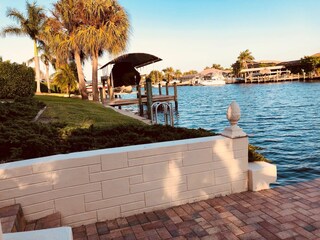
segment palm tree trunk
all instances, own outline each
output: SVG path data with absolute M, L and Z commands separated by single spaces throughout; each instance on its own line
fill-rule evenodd
M 34 40 L 34 61 L 35 65 L 36 81 L 37 85 L 36 89 L 36 93 L 41 93 L 40 82 L 40 63 L 38 53 L 38 49 L 36 40 Z
M 46 82 L 47 80 L 48 93 L 51 93 L 50 83 L 49 76 L 49 64 L 45 64 L 46 68 Z
M 94 53 L 92 57 L 92 81 L 93 97 L 93 101 L 98 102 L 99 100 L 98 80 L 98 53 Z
M 77 49 L 74 54 L 75 54 L 75 59 L 77 70 L 78 77 L 79 83 L 79 90 L 82 97 L 82 100 L 87 100 L 88 98 L 87 90 L 86 89 L 84 75 L 81 62 L 80 52 Z

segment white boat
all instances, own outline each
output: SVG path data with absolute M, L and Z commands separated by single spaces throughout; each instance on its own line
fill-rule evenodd
M 226 83 L 224 79 L 225 78 L 216 77 L 212 77 L 209 79 L 201 79 L 199 82 L 200 85 L 206 86 L 221 85 L 227 84 Z

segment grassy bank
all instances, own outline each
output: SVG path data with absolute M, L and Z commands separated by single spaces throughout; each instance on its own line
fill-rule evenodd
M 0 162 L 7 162 L 64 153 L 125 146 L 166 141 L 211 136 L 216 134 L 202 129 L 175 128 L 168 126 L 154 125 L 150 126 L 129 117 L 118 113 L 113 110 L 92 102 L 75 99 L 53 96 L 43 96 L 37 96 L 33 99 L 19 99 L 12 103 L 0 103 L 0 146 Z M 258 152 L 259 148 L 249 145 L 249 161 L 268 161 Z M 37 122 L 33 121 L 39 110 L 44 108 L 46 105 L 46 109 Z
M 44 122 L 48 122 L 52 123 L 57 122 L 62 122 L 66 124 L 70 128 L 89 128 L 92 124 L 96 127 L 113 127 L 121 125 L 142 125 L 143 123 L 139 121 L 123 115 L 118 113 L 113 110 L 109 108 L 105 108 L 100 104 L 75 98 L 69 98 L 53 96 L 43 95 L 37 95 L 35 99 L 46 104 L 47 108 L 44 112 L 39 119 L 39 121 Z
M 60 97 L 46 96 L 36 96 L 33 100 L 27 99 L 18 100 L 13 103 L 0 104 L 1 112 L 2 112 L 0 126 L 0 162 L 7 162 L 64 153 L 125 146 L 165 141 L 170 141 L 190 138 L 210 136 L 215 134 L 201 129 L 198 130 L 156 125 L 150 126 L 131 118 L 118 113 L 113 110 L 92 102 Z M 38 111 L 45 106 L 47 107 L 37 122 L 32 121 Z

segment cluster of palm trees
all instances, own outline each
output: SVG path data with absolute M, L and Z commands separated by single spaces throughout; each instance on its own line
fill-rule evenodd
M 128 17 L 126 12 L 122 6 L 118 4 L 117 0 L 58 0 L 54 5 L 50 12 L 50 16 L 47 16 L 44 9 L 35 3 L 26 2 L 26 15 L 14 9 L 8 9 L 7 16 L 12 18 L 17 21 L 18 26 L 8 26 L 2 29 L 2 34 L 6 35 L 10 34 L 26 36 L 30 37 L 34 43 L 34 58 L 37 86 L 36 92 L 40 93 L 40 78 L 39 49 L 41 48 L 43 61 L 47 67 L 51 64 L 58 69 L 57 74 L 60 74 L 59 80 L 62 74 L 70 75 L 67 65 L 73 60 L 76 65 L 79 88 L 82 99 L 88 99 L 85 83 L 83 68 L 84 60 L 90 58 L 92 67 L 92 78 L 93 100 L 99 101 L 98 80 L 98 59 L 105 51 L 114 56 L 124 51 L 127 45 L 130 27 Z
M 174 79 L 180 79 L 182 75 L 184 75 L 179 69 L 173 70 L 175 69 L 171 67 L 167 67 L 161 71 L 156 70 L 152 70 L 147 77 L 148 79 L 149 77 L 152 81 L 152 83 L 157 83 L 163 80 L 170 81 Z

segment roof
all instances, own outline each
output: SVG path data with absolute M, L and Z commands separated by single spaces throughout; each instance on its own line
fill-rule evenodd
M 281 65 L 279 66 L 265 67 L 255 68 L 243 69 L 240 71 L 241 73 L 248 72 L 252 72 L 259 71 L 264 70 L 262 71 L 273 70 L 278 70 L 286 67 L 283 66 Z
M 223 74 L 221 73 L 226 71 L 214 68 L 208 68 L 206 69 L 201 72 L 200 71 L 200 75 L 204 76 L 210 74 Z
M 130 54 L 125 54 L 118 57 L 109 62 L 101 67 L 100 69 L 102 69 L 111 64 L 120 63 L 131 63 L 133 67 L 137 67 L 138 68 L 157 62 L 162 60 L 162 59 L 150 54 L 144 53 L 128 53 Z
M 259 62 L 257 63 L 264 64 L 277 64 L 281 62 L 282 61 L 274 60 L 261 60 L 256 62 Z
M 301 61 L 299 60 L 292 60 L 294 61 L 290 61 L 282 62 L 276 65 L 283 65 L 287 67 L 297 66 L 301 64 Z

